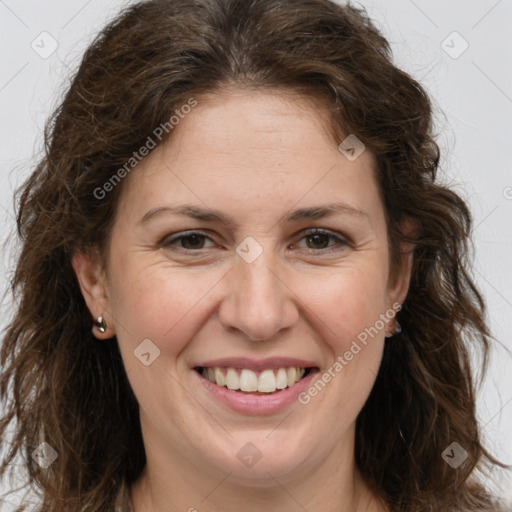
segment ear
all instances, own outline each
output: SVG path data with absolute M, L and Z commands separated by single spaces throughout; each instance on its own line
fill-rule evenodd
M 393 270 L 388 281 L 388 302 L 390 306 L 396 303 L 402 304 L 406 298 L 409 288 L 412 270 L 414 246 L 410 243 L 401 243 L 400 250 L 400 260 L 397 268 Z
M 92 316 L 92 331 L 95 337 L 99 339 L 107 339 L 113 337 L 115 333 L 113 326 L 113 320 L 108 295 L 108 290 L 106 278 L 101 259 L 97 251 L 85 252 L 76 252 L 72 258 L 72 266 L 77 277 L 82 294 Z M 106 324 L 106 328 L 105 332 L 101 332 L 95 324 L 98 317 L 102 317 Z
M 387 295 L 388 308 L 396 310 L 397 303 L 401 306 L 405 300 L 409 289 L 414 259 L 414 251 L 415 245 L 411 242 L 401 242 L 400 247 L 399 262 L 395 269 L 392 269 L 389 277 Z M 410 239 L 413 238 L 414 229 L 412 225 L 408 223 L 403 229 L 404 234 Z M 395 325 L 394 333 L 398 330 Z

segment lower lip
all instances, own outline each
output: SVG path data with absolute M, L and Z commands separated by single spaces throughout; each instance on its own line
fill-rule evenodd
M 234 391 L 222 386 L 217 385 L 206 378 L 196 371 L 192 370 L 198 377 L 201 383 L 213 397 L 233 410 L 240 413 L 253 414 L 269 414 L 278 412 L 285 409 L 298 400 L 298 395 L 307 389 L 311 381 L 319 370 L 310 370 L 308 375 L 303 378 L 292 386 L 266 395 L 247 394 Z

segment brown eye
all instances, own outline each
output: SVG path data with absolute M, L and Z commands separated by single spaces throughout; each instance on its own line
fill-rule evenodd
M 201 249 L 204 244 L 204 236 L 196 234 L 192 234 L 184 237 L 181 237 L 181 242 L 184 248 L 187 249 Z
M 306 236 L 306 239 L 313 245 L 312 249 L 322 249 L 328 246 L 329 240 L 329 235 L 328 235 L 321 233 L 316 233 L 318 234 L 314 234 Z
M 306 249 L 314 252 L 325 253 L 338 250 L 343 250 L 350 246 L 349 242 L 343 238 L 329 231 L 318 229 L 314 229 L 305 233 L 302 239 L 306 241 Z M 330 243 L 330 241 L 334 241 L 334 243 Z
M 202 233 L 198 232 L 188 232 L 164 240 L 161 245 L 164 248 L 172 250 L 184 250 L 195 251 L 200 250 L 206 248 L 205 245 L 206 240 L 210 240 L 210 237 Z

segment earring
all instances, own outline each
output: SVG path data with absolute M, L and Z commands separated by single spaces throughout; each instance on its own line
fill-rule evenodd
M 101 333 L 105 333 L 107 328 L 106 322 L 102 316 L 99 316 L 96 321 L 95 324 L 95 326 Z
M 402 328 L 399 322 L 397 321 L 395 321 L 395 332 L 391 334 L 385 334 L 385 338 L 391 338 L 398 334 L 399 334 L 402 332 Z

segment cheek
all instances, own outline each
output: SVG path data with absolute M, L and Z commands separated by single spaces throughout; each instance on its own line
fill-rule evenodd
M 386 309 L 386 274 L 380 265 L 355 266 L 342 268 L 326 280 L 321 281 L 310 296 L 308 304 L 313 313 L 314 329 L 327 349 L 326 368 L 318 375 L 318 380 L 324 380 L 311 389 L 311 396 L 318 396 L 318 402 L 331 411 L 336 411 L 335 416 L 340 425 L 346 425 L 355 419 L 370 393 L 380 366 L 384 344 L 386 325 L 381 318 Z M 323 393 L 324 385 L 332 391 Z
M 364 333 L 376 325 L 378 330 L 384 332 L 380 315 L 385 313 L 386 301 L 386 277 L 378 267 L 368 265 L 363 268 L 359 267 L 346 268 L 340 269 L 324 279 L 315 281 L 315 286 L 308 287 L 307 299 L 306 303 L 308 307 L 314 314 L 313 318 L 317 318 L 315 328 L 322 333 L 322 337 L 337 355 L 342 353 L 349 349 L 352 341 L 364 337 Z
M 131 266 L 125 262 L 124 266 L 120 264 L 117 268 L 123 271 L 112 275 L 111 297 L 112 313 L 114 317 L 119 340 L 124 349 L 133 351 L 143 340 L 149 339 L 159 347 L 166 355 L 175 356 L 185 347 L 194 330 L 194 320 L 208 301 L 208 296 L 219 278 L 216 273 L 201 272 L 188 269 L 171 268 L 161 264 L 143 268 Z
M 312 294 L 309 303 L 315 319 L 314 329 L 329 352 L 325 366 L 302 398 L 302 404 L 312 401 L 319 407 L 331 411 L 332 423 L 341 432 L 354 421 L 367 399 L 373 386 L 381 363 L 386 325 L 381 318 L 385 311 L 386 304 L 384 288 L 386 281 L 380 273 L 368 270 L 364 272 L 354 268 L 350 271 L 346 269 L 319 286 L 318 291 Z

